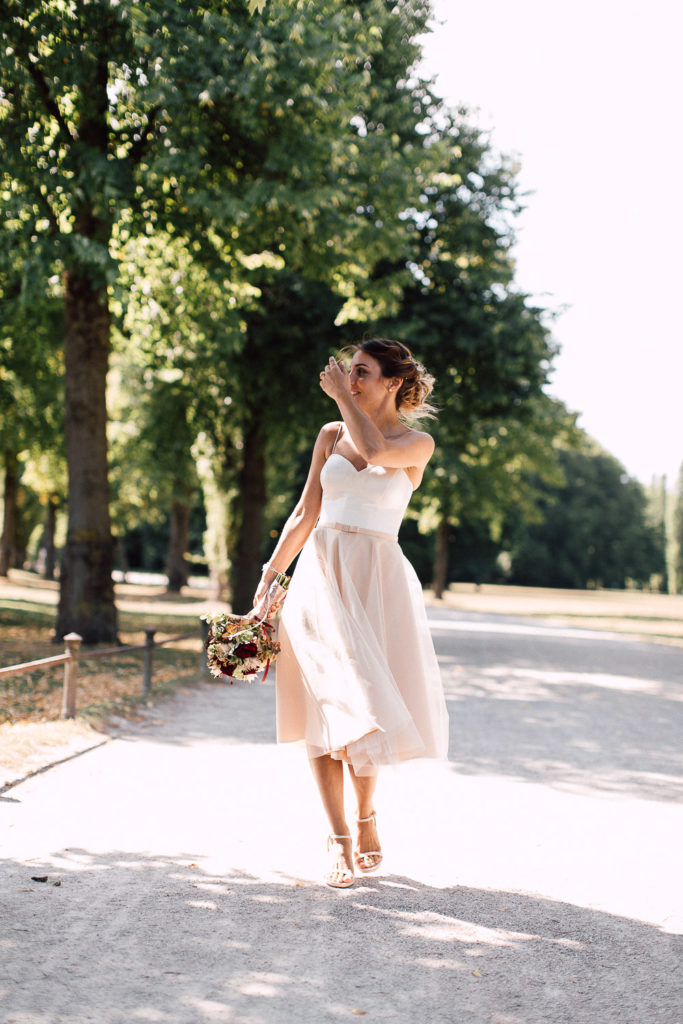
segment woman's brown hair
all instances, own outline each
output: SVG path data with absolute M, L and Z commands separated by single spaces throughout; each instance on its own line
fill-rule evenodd
M 435 406 L 427 401 L 434 387 L 435 379 L 413 356 L 409 348 L 401 342 L 389 339 L 373 338 L 356 345 L 347 346 L 342 352 L 341 356 L 351 356 L 358 351 L 362 351 L 374 358 L 379 364 L 383 377 L 400 379 L 401 383 L 396 393 L 396 407 L 401 417 L 410 420 L 434 417 L 437 410 Z

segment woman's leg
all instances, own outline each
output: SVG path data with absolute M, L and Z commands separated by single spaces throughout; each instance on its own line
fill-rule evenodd
M 357 822 L 358 838 L 356 859 L 366 871 L 378 866 L 382 858 L 379 852 L 381 848 L 374 818 L 374 794 L 378 779 L 378 773 L 366 776 L 356 775 L 351 766 L 348 766 L 355 792 L 358 808 L 357 819 L 370 819 Z M 367 855 L 362 851 L 377 851 L 373 854 Z
M 328 882 L 340 881 L 345 872 L 353 873 L 352 841 L 345 818 L 343 772 L 343 763 L 329 755 L 309 758 L 311 766 L 331 828 L 331 833 L 336 836 L 349 836 L 349 839 L 337 840 L 334 850 L 335 858 L 333 866 L 328 876 Z

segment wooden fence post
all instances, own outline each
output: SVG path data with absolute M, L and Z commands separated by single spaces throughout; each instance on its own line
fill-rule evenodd
M 64 636 L 65 652 L 70 658 L 65 662 L 62 712 L 61 717 L 65 719 L 75 717 L 76 709 L 76 696 L 78 672 L 78 664 L 80 648 L 82 637 L 76 633 L 71 633 Z
M 143 685 L 142 689 L 143 695 L 148 695 L 152 686 L 153 664 L 154 638 L 156 629 L 151 627 L 146 627 L 144 630 L 146 638 L 145 641 L 143 671 Z

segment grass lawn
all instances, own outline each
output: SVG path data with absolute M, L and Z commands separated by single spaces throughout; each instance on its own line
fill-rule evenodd
M 120 642 L 124 645 L 144 644 L 146 627 L 156 628 L 156 641 L 197 630 L 196 638 L 154 649 L 153 686 L 149 696 L 142 696 L 143 652 L 116 652 L 98 659 L 88 659 L 87 654 L 98 647 L 84 649 L 79 662 L 76 720 L 60 721 L 64 672 L 63 664 L 0 679 L 0 790 L 49 765 L 105 742 L 115 731 L 118 717 L 139 718 L 144 703 L 152 703 L 180 687 L 211 679 L 201 674 L 200 615 L 205 611 L 223 610 L 221 605 L 206 599 L 206 590 L 186 588 L 181 595 L 168 595 L 161 586 L 118 584 L 116 590 Z M 8 579 L 0 580 L 0 668 L 61 654 L 64 645 L 52 642 L 58 597 L 58 584 L 41 580 L 33 574 L 13 569 Z
M 119 615 L 119 637 L 123 645 L 144 644 L 146 627 L 156 628 L 156 641 L 197 630 L 196 638 L 154 649 L 153 697 L 170 691 L 179 684 L 194 681 L 200 674 L 201 641 L 199 634 L 199 616 L 208 605 L 205 592 L 188 589 L 181 595 L 167 595 L 161 587 L 117 585 L 116 592 Z M 9 580 L 0 582 L 0 667 L 62 654 L 63 646 L 52 641 L 59 585 L 43 581 L 28 572 L 12 571 Z M 117 652 L 98 659 L 88 659 L 88 652 L 98 650 L 97 646 L 83 649 L 79 667 L 77 695 L 77 715 L 95 725 L 112 714 L 133 715 L 141 702 L 143 652 Z M 0 679 L 0 723 L 55 721 L 60 718 L 64 667 L 58 665 Z
M 594 590 L 587 591 L 503 586 L 485 584 L 478 587 L 472 584 L 452 584 L 440 603 L 434 601 L 429 591 L 425 592 L 426 603 L 458 610 L 538 618 L 550 624 L 611 631 L 632 635 L 644 640 L 683 646 L 683 595 L 653 594 L 636 591 L 618 591 Z

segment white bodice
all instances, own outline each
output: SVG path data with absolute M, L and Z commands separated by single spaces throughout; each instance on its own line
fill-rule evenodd
M 328 523 L 339 523 L 388 534 L 397 534 L 413 491 L 411 480 L 403 469 L 368 465 L 363 470 L 357 470 L 350 461 L 338 453 L 332 452 L 323 466 L 320 476 L 323 494 L 319 521 L 321 525 Z

